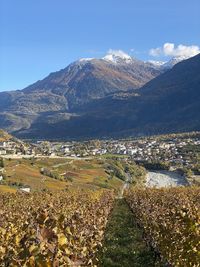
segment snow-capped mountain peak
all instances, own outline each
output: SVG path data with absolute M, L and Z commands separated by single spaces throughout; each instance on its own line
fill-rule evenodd
M 190 56 L 176 56 L 178 57 L 174 57 L 172 58 L 162 66 L 166 67 L 164 68 L 171 68 L 178 63 L 182 61 L 190 58 Z
M 147 61 L 147 62 L 155 66 L 159 67 L 165 64 L 167 62 L 165 61 L 160 61 L 151 60 Z
M 78 60 L 80 61 L 78 62 L 81 62 L 90 61 L 94 59 L 95 58 L 82 58 Z
M 156 67 L 160 69 L 171 69 L 173 66 L 182 61 L 190 58 L 192 56 L 177 56 L 172 58 L 168 61 L 159 61 L 151 60 L 147 61 L 147 62 Z
M 132 57 L 121 50 L 109 50 L 106 56 L 101 59 L 114 63 L 118 63 L 123 61 L 124 62 L 129 63 L 133 60 Z

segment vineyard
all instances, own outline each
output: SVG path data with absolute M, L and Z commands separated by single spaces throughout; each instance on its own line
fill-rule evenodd
M 195 267 L 200 266 L 200 188 L 176 188 L 174 189 L 138 189 L 127 193 L 126 199 L 139 225 L 144 231 L 147 241 L 160 253 L 162 258 L 166 260 L 170 266 L 174 266 L 187 267 L 191 266 Z
M 101 188 L 113 189 L 117 192 L 121 187 L 124 181 L 113 175 L 112 178 L 107 169 L 107 165 L 101 160 L 96 159 L 90 160 L 75 160 L 63 159 L 43 158 L 31 159 L 3 159 L 4 169 L 4 179 L 0 183 L 0 192 L 5 192 L 5 186 L 7 187 L 7 191 L 11 192 L 16 191 L 22 187 L 30 187 L 32 192 L 45 190 L 56 191 L 65 190 L 66 188 L 70 191 L 80 189 L 88 189 L 95 190 Z
M 95 266 L 97 262 L 96 253 L 98 249 L 102 244 L 102 240 L 108 217 L 113 204 L 113 196 L 112 192 L 102 190 L 94 192 L 78 192 L 74 194 L 68 192 L 50 193 L 16 194 L 4 194 L 0 196 L 0 266 L 36 266 L 40 267 L 51 266 Z
M 115 199 L 114 190 L 101 189 L 96 191 L 86 190 L 49 192 L 36 192 L 28 194 L 18 192 L 14 194 L 9 193 L 0 195 L 0 266 L 52 267 L 67 266 L 75 267 L 82 266 L 137 266 L 144 267 L 149 266 L 200 267 L 200 188 L 196 187 L 161 189 L 148 189 L 133 187 L 125 193 L 125 200 Z

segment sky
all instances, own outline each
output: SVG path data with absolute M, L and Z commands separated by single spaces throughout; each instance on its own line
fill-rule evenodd
M 101 58 L 110 50 L 121 50 L 130 55 L 143 60 L 165 60 L 172 56 L 187 54 L 195 54 L 199 52 L 200 40 L 200 15 L 199 17 L 200 4 L 200 0 L 122 0 L 55 0 L 0 0 L 0 91 L 22 89 L 38 80 L 42 79 L 51 72 L 64 68 L 70 63 L 80 58 L 87 57 Z

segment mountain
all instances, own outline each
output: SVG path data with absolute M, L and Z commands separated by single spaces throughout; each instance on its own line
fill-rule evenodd
M 95 104 L 95 108 L 90 106 L 88 110 L 91 115 L 92 111 L 96 117 L 100 120 L 108 114 L 108 126 L 107 131 L 111 132 L 120 136 L 137 135 L 143 135 L 178 132 L 191 131 L 200 130 L 200 54 L 192 58 L 182 61 L 169 70 L 144 85 L 139 91 L 139 95 L 129 96 L 125 98 L 120 97 L 113 99 L 108 99 L 103 103 Z M 99 116 L 103 111 L 103 117 Z M 106 120 L 103 121 L 106 125 Z
M 172 58 L 168 61 L 158 61 L 152 60 L 146 61 L 155 67 L 161 70 L 165 70 L 170 69 L 178 63 L 184 60 L 191 58 L 192 57 L 186 56 L 177 56 Z
M 58 122 L 62 120 L 67 120 L 75 116 L 72 111 L 94 100 L 103 98 L 111 94 L 136 90 L 152 79 L 161 74 L 162 71 L 149 64 L 131 57 L 122 52 L 114 53 L 107 54 L 103 59 L 81 59 L 71 64 L 67 67 L 57 72 L 52 73 L 44 79 L 33 84 L 22 90 L 5 92 L 0 93 L 0 127 L 12 131 L 17 131 L 21 129 L 27 129 L 37 120 L 46 120 L 53 122 Z
M 31 138 L 35 137 L 42 138 L 42 137 L 49 138 L 55 137 L 66 138 L 115 137 L 123 137 L 133 135 L 144 135 L 187 131 L 200 130 L 200 54 L 194 57 L 176 64 L 172 69 L 167 71 L 144 85 L 140 90 L 129 92 L 120 92 L 100 99 L 96 99 L 83 105 L 78 109 L 74 109 L 74 115 L 70 119 L 58 121 L 54 123 L 50 123 L 50 121 L 41 119 L 37 120 L 32 124 L 30 129 L 15 133 L 22 137 L 27 136 Z
M 200 113 L 200 53 L 199 55 L 183 61 L 177 64 L 171 69 L 148 83 L 141 89 L 141 95 L 145 96 L 145 103 L 141 107 L 140 116 L 147 119 L 143 119 L 143 125 L 154 131 L 173 131 L 200 130 L 200 119 L 199 121 Z
M 8 130 L 17 136 L 25 138 L 69 138 L 67 139 L 116 136 L 143 135 L 180 131 L 199 130 L 200 100 L 199 86 L 200 82 L 200 55 L 180 62 L 171 69 L 162 70 L 158 67 L 152 67 L 151 63 L 137 60 L 123 53 L 111 53 L 100 59 L 82 59 L 71 64 L 67 68 L 51 74 L 43 80 L 36 83 L 22 90 L 0 93 L 0 127 Z
M 166 68 L 170 69 L 178 63 L 188 59 L 191 57 L 188 56 L 178 56 L 174 57 L 168 61 L 163 64 L 162 67 L 162 68 Z
M 147 62 L 158 68 L 162 68 L 163 66 L 164 65 L 168 62 L 164 61 L 160 61 L 151 60 L 147 61 Z

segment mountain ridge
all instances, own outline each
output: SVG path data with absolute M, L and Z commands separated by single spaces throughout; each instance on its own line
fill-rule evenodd
M 32 113 L 26 113 L 26 104 L 21 110 L 13 111 L 11 106 L 6 114 L 5 109 L 0 108 L 0 128 L 4 123 L 4 127 L 17 135 L 23 137 L 52 138 L 50 137 L 82 138 L 89 137 L 140 135 L 163 133 L 173 131 L 186 130 L 199 130 L 198 117 L 194 113 L 199 114 L 199 93 L 198 88 L 200 80 L 199 73 L 199 67 L 200 55 L 195 57 L 181 62 L 177 64 L 172 68 L 151 79 L 139 88 L 135 86 L 135 89 L 129 87 L 130 82 L 129 77 L 124 81 L 123 76 L 131 74 L 131 83 L 136 65 L 139 70 L 142 63 L 134 60 L 134 70 L 129 69 L 130 63 L 125 60 L 123 64 L 105 62 L 102 59 L 98 60 L 94 59 L 84 60 L 72 64 L 60 72 L 53 73 L 43 80 L 19 92 L 15 92 L 18 96 L 18 104 L 21 109 L 20 104 L 21 94 L 27 94 L 28 98 L 33 92 L 36 96 L 35 101 L 38 106 L 34 107 L 33 101 L 27 103 L 28 107 L 32 109 Z M 74 89 L 64 88 L 64 94 L 62 86 L 66 83 L 66 78 L 64 74 L 67 68 L 72 69 L 70 79 L 76 88 L 76 95 Z M 54 82 L 58 79 L 60 85 L 59 89 L 54 87 L 55 83 L 50 82 L 45 89 L 46 79 L 49 80 L 49 76 Z M 112 80 L 112 73 L 116 79 L 115 71 L 118 71 L 119 64 L 122 69 L 119 80 Z M 85 95 L 78 90 L 87 91 L 90 97 L 90 101 L 85 101 Z M 191 95 L 187 95 L 186 88 L 194 86 L 194 90 L 191 89 Z M 51 96 L 49 102 L 44 101 L 47 91 Z M 106 84 L 102 82 L 106 74 L 109 80 Z M 115 82 L 123 87 L 114 86 Z M 102 83 L 105 87 L 99 92 L 99 88 L 102 88 Z M 101 73 L 102 63 L 105 68 Z M 109 90 L 108 82 L 113 87 Z M 180 104 L 176 99 L 179 97 L 181 100 Z M 65 96 L 68 92 L 68 103 Z M 90 77 L 95 73 L 94 80 Z M 87 68 L 82 73 L 82 67 Z M 72 101 L 74 97 L 77 97 L 75 102 Z M 93 97 L 93 90 L 97 92 Z M 94 84 L 98 81 L 94 90 Z M 91 87 L 88 91 L 88 83 Z M 83 103 L 78 99 L 84 99 Z M 50 107 L 53 102 L 54 108 Z M 46 105 L 50 108 L 45 110 Z M 191 123 L 187 124 L 189 118 Z M 189 114 L 185 114 L 188 109 Z M 185 123 L 181 122 L 185 118 Z M 60 75 L 57 79 L 57 73 Z M 149 65 L 145 65 L 148 69 Z M 6 102 L 4 98 L 4 106 Z M 40 86 L 38 90 L 38 83 Z M 192 117 L 188 115 L 193 114 Z
M 33 122 L 43 114 L 56 112 L 63 114 L 64 118 L 70 116 L 71 110 L 88 103 L 93 100 L 103 98 L 107 95 L 123 91 L 136 90 L 147 82 L 163 72 L 141 61 L 133 59 L 127 64 L 126 59 L 117 56 L 114 63 L 112 60 L 102 59 L 79 60 L 70 64 L 65 68 L 59 71 L 51 73 L 45 78 L 21 90 L 5 92 L 0 93 L 0 126 L 11 132 L 29 128 Z

